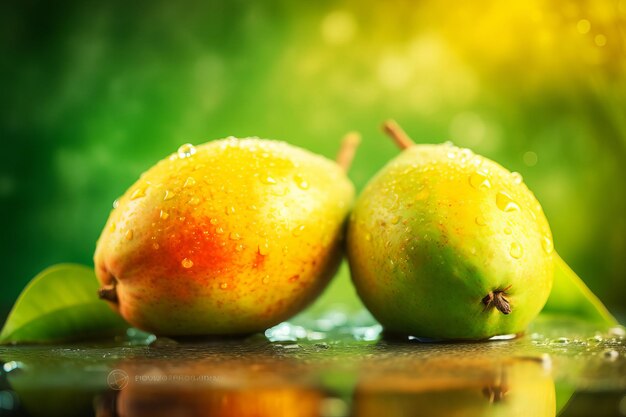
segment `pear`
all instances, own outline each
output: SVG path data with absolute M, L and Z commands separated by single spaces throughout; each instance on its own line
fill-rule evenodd
M 254 138 L 217 140 L 197 146 L 183 145 L 174 153 L 151 168 L 116 202 L 98 242 L 94 257 L 97 275 L 102 286 L 98 293 L 133 326 L 160 335 L 179 336 L 244 334 L 263 330 L 288 318 L 303 309 L 321 292 L 336 271 L 342 257 L 342 239 L 344 224 L 354 197 L 354 187 L 345 174 L 358 139 L 355 135 L 348 135 L 337 164 L 323 157 L 283 142 Z
M 550 294 L 553 276 L 553 245 L 549 225 L 539 203 L 518 174 L 510 172 L 498 164 L 471 151 L 447 144 L 435 145 L 415 145 L 395 123 L 389 121 L 384 127 L 404 150 L 400 155 L 388 163 L 367 185 L 355 204 L 349 223 L 347 237 L 347 251 L 353 282 L 362 301 L 387 332 L 433 339 L 481 339 L 522 333 L 532 319 L 538 315 Z

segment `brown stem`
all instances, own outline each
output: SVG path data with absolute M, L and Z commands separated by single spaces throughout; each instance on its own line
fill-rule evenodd
M 352 163 L 354 157 L 361 140 L 360 134 L 356 132 L 350 132 L 345 135 L 342 141 L 341 146 L 337 155 L 336 160 L 337 164 L 345 171 L 343 172 L 348 172 Z
M 413 141 L 399 125 L 395 120 L 390 119 L 384 122 L 382 127 L 384 132 L 393 139 L 400 149 L 407 149 L 415 144 Z
M 492 305 L 496 307 L 500 312 L 506 315 L 510 314 L 513 311 L 508 300 L 506 297 L 506 290 L 510 287 L 506 287 L 508 288 L 504 290 L 499 290 L 493 291 L 486 295 L 482 300 L 482 302 L 485 306 L 485 310 L 489 308 Z
M 117 293 L 115 284 L 110 284 L 112 285 L 106 285 L 98 289 L 98 294 L 99 298 L 110 302 L 117 303 L 118 301 Z

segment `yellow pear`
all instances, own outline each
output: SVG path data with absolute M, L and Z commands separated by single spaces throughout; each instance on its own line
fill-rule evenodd
M 283 142 L 253 138 L 216 140 L 199 146 L 185 145 L 144 173 L 117 202 L 98 241 L 94 259 L 98 277 L 102 285 L 100 295 L 133 326 L 161 335 L 241 334 L 263 330 L 288 318 L 301 310 L 321 292 L 336 271 L 342 256 L 341 246 L 344 221 L 353 201 L 354 189 L 345 172 L 356 143 L 356 135 L 349 135 L 340 154 L 340 164 Z

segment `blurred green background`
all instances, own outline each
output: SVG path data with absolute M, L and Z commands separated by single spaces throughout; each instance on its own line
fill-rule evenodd
M 520 173 L 540 200 L 551 223 L 557 250 L 616 313 L 626 308 L 626 26 L 626 0 L 497 2 L 403 1 L 293 1 L 121 2 L 43 1 L 21 0 L 0 3 L 0 88 L 1 94 L 0 131 L 3 147 L 0 175 L 2 280 L 0 296 L 0 318 L 4 317 L 25 283 L 46 265 L 68 261 L 91 264 L 95 243 L 113 202 L 145 169 L 186 142 L 199 143 L 220 137 L 252 135 L 285 140 L 333 158 L 343 133 L 359 130 L 365 137 L 350 174 L 358 189 L 399 150 L 378 131 L 381 120 L 395 117 L 418 143 L 451 141 L 479 152 Z M 322 301 L 355 303 L 345 269 Z

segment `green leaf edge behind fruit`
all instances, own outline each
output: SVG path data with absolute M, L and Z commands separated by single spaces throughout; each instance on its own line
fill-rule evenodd
M 614 326 L 619 324 L 615 317 L 608 310 L 600 300 L 587 286 L 583 281 L 567 264 L 555 251 L 554 256 L 554 281 L 552 290 L 542 313 L 561 315 L 578 318 L 595 324 L 609 326 Z
M 92 268 L 76 264 L 57 264 L 43 270 L 33 278 L 21 293 L 12 309 L 0 334 L 0 344 L 33 343 L 49 343 L 108 336 L 121 333 L 130 326 L 97 297 L 98 283 Z

